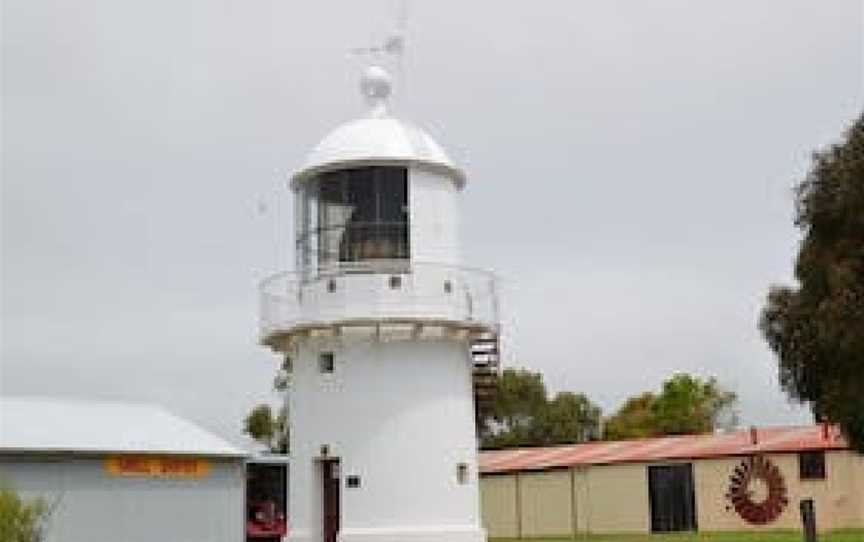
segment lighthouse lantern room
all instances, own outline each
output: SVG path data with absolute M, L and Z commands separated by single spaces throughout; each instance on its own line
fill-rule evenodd
M 363 74 L 360 87 L 369 109 L 369 116 L 341 125 L 322 140 L 291 179 L 295 198 L 296 270 L 271 276 L 261 284 L 261 341 L 285 357 L 284 367 L 291 372 L 288 396 L 290 443 L 289 538 L 298 542 L 430 542 L 486 540 L 480 522 L 475 418 L 490 396 L 498 366 L 498 301 L 495 278 L 488 272 L 462 266 L 459 253 L 459 195 L 467 180 L 438 144 L 420 128 L 390 116 L 387 105 L 392 80 L 384 69 L 370 66 Z

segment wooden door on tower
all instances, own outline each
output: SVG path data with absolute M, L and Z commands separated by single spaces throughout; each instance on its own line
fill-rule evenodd
M 323 500 L 323 542 L 336 542 L 338 533 L 340 528 L 340 472 L 338 460 L 325 460 L 321 462 L 323 474 L 322 480 L 323 484 L 322 490 Z

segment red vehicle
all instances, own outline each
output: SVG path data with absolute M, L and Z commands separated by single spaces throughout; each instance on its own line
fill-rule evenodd
M 281 542 L 287 533 L 287 464 L 283 461 L 274 462 L 264 459 L 249 461 L 246 467 L 247 476 L 246 497 L 246 542 Z

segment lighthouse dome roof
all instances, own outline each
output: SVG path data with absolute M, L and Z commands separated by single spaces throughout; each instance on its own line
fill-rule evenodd
M 390 93 L 390 77 L 383 69 L 372 67 L 365 72 L 361 81 L 361 91 L 370 106 L 370 116 L 342 124 L 325 136 L 311 152 L 302 167 L 293 174 L 293 182 L 295 186 L 307 178 L 321 172 L 365 165 L 399 165 L 424 167 L 442 172 L 451 177 L 460 188 L 465 181 L 464 173 L 454 164 L 440 145 L 426 132 L 412 123 L 389 116 L 386 107 L 386 100 Z
M 427 133 L 413 124 L 391 117 L 358 119 L 339 126 L 325 137 L 309 154 L 304 164 L 294 175 L 294 181 L 299 182 L 315 173 L 352 166 L 378 164 L 421 165 L 444 171 L 452 175 L 459 186 L 464 183 L 464 173 L 454 165 L 441 146 Z

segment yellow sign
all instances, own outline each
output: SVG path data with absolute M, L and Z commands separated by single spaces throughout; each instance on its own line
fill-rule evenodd
M 105 470 L 113 476 L 185 479 L 197 479 L 208 475 L 210 471 L 210 463 L 206 460 L 194 458 L 157 456 L 116 456 L 105 459 Z

